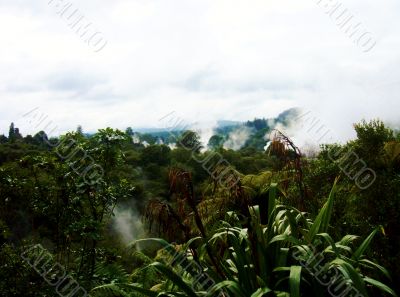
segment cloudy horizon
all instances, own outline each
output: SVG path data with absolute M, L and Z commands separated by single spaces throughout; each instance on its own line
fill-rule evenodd
M 400 90 L 399 63 L 400 38 L 395 30 L 399 27 L 400 4 L 393 0 L 382 3 L 367 1 L 346 1 L 339 9 L 346 9 L 369 35 L 376 41 L 376 45 L 367 52 L 344 32 L 321 4 L 313 0 L 300 2 L 292 0 L 270 1 L 209 1 L 147 0 L 115 1 L 89 0 L 82 2 L 50 0 L 34 1 L 0 1 L 1 44 L 0 54 L 0 134 L 7 134 L 10 122 L 25 127 L 20 132 L 27 134 L 37 131 L 34 127 L 24 124 L 23 115 L 37 108 L 54 122 L 61 132 L 73 130 L 80 124 L 86 132 L 109 126 L 124 129 L 129 126 L 159 128 L 159 119 L 173 111 L 188 122 L 197 122 L 212 126 L 219 120 L 247 121 L 256 118 L 272 118 L 288 108 L 298 107 L 311 112 L 337 135 L 335 140 L 345 140 L 353 137 L 352 124 L 363 119 L 379 118 L 395 128 L 400 127 L 397 115 L 400 104 L 395 95 Z M 92 33 L 101 32 L 103 48 L 97 52 L 95 46 L 89 46 L 70 24 L 78 14 L 91 23 Z M 69 4 L 70 10 L 60 15 L 60 8 Z M 64 17 L 75 10 L 76 14 L 69 21 Z

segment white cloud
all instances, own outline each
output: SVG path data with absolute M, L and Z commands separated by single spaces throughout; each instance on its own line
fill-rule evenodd
M 159 118 L 172 111 L 189 122 L 215 123 L 218 119 L 246 120 L 256 117 L 271 117 L 290 107 L 297 106 L 310 110 L 323 119 L 340 140 L 353 136 L 351 124 L 363 118 L 379 117 L 398 126 L 400 80 L 398 67 L 400 44 L 398 30 L 400 21 L 399 4 L 393 0 L 384 2 L 352 0 L 344 3 L 377 39 L 377 45 L 370 53 L 363 53 L 333 22 L 314 1 L 272 0 L 233 1 L 221 0 L 166 1 L 156 0 L 130 0 L 74 2 L 74 6 L 104 34 L 108 41 L 106 48 L 99 53 L 94 53 L 67 25 L 44 0 L 37 1 L 19 0 L 0 4 L 0 133 L 7 133 L 9 123 L 37 106 L 52 117 L 62 131 L 73 129 L 80 123 L 87 132 L 106 126 L 122 128 L 129 126 L 157 126 Z

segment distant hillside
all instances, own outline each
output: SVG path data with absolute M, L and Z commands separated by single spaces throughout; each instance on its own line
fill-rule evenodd
M 255 119 L 244 123 L 236 122 L 232 125 L 226 125 L 222 127 L 218 127 L 215 131 L 215 133 L 210 139 L 208 144 L 209 148 L 215 148 L 219 146 L 222 146 L 236 150 L 242 148 L 253 148 L 259 150 L 263 150 L 266 143 L 266 135 L 279 125 L 284 127 L 289 126 L 294 119 L 299 116 L 300 112 L 299 108 L 292 108 L 281 113 L 276 118 L 264 119 Z
M 274 128 L 278 125 L 285 127 L 289 125 L 299 114 L 300 110 L 297 108 L 293 108 L 285 111 L 280 114 L 275 118 L 266 119 L 266 118 L 250 120 L 246 122 L 223 120 L 218 121 L 217 126 L 214 130 L 214 134 L 205 145 L 210 149 L 214 149 L 222 146 L 226 148 L 230 148 L 236 150 L 244 148 L 253 148 L 259 150 L 263 150 L 266 143 L 266 135 Z M 183 131 L 179 130 L 170 131 L 169 129 L 163 128 L 142 128 L 138 129 L 128 128 L 134 140 L 147 144 L 172 144 L 176 142 L 176 138 L 180 136 Z

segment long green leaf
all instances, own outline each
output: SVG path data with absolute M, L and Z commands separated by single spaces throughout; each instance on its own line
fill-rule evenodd
M 348 279 L 352 281 L 352 283 L 353 287 L 359 291 L 364 297 L 368 297 L 367 291 L 366 290 L 364 281 L 361 277 L 360 273 L 356 271 L 352 265 L 341 259 L 336 259 L 331 262 L 348 278 Z
M 197 297 L 197 295 L 189 285 L 184 282 L 182 278 L 169 268 L 163 264 L 158 262 L 154 263 L 150 265 L 153 266 L 163 274 L 170 280 L 172 281 L 174 285 L 175 285 L 184 291 L 187 295 L 188 296 L 193 297 Z
M 320 233 L 325 233 L 327 232 L 331 217 L 333 209 L 334 195 L 335 197 L 336 190 L 336 186 L 338 181 L 338 177 L 335 181 L 327 201 L 322 208 L 314 221 L 314 222 L 311 227 L 308 234 L 308 238 L 309 242 L 312 242 L 317 234 Z
M 269 190 L 268 207 L 268 214 L 267 218 L 269 219 L 270 218 L 272 213 L 275 208 L 276 204 L 276 198 L 277 188 L 277 184 L 275 183 L 271 183 Z
M 370 235 L 368 236 L 354 253 L 351 258 L 357 261 L 358 261 L 364 253 L 365 251 L 369 246 L 372 240 L 380 228 L 381 227 L 377 227 L 376 229 L 372 231 Z
M 366 277 L 364 279 L 365 282 L 370 284 L 380 289 L 381 290 L 390 294 L 393 296 L 397 296 L 397 295 L 394 291 L 384 284 L 376 280 Z
M 299 297 L 300 295 L 300 289 L 301 277 L 301 273 L 302 267 L 300 266 L 291 266 L 290 269 L 289 283 L 290 287 L 290 296 L 293 297 Z
M 261 297 L 270 292 L 272 292 L 272 290 L 266 287 L 262 288 L 260 288 L 255 292 L 250 296 L 252 297 Z
M 220 291 L 225 288 L 227 289 L 235 295 L 232 296 L 239 297 L 247 297 L 246 293 L 243 291 L 241 287 L 237 282 L 229 280 L 226 280 L 214 285 L 210 291 L 209 296 L 214 296 L 215 293 Z

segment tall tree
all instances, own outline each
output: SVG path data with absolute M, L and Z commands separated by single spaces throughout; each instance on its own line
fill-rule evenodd
M 83 135 L 83 129 L 81 125 L 78 125 L 76 131 L 79 135 Z
M 189 130 L 186 130 L 181 136 L 178 140 L 177 142 L 177 146 L 180 147 L 193 151 L 197 153 L 200 152 L 200 151 L 203 146 L 201 145 L 200 138 L 199 134 L 193 131 Z
M 6 136 L 2 134 L 1 136 L 0 134 L 0 144 L 6 143 L 8 140 Z
M 129 136 L 133 136 L 134 134 L 133 129 L 131 127 L 127 127 L 129 128 L 126 128 L 125 133 Z
M 15 128 L 14 123 L 11 123 L 9 130 L 9 134 L 8 138 L 11 140 L 13 140 L 15 135 Z
M 15 127 L 14 123 L 11 123 L 9 130 L 9 141 L 12 142 L 13 142 L 18 139 L 22 139 L 23 138 L 21 134 L 20 133 L 18 128 L 15 128 Z

